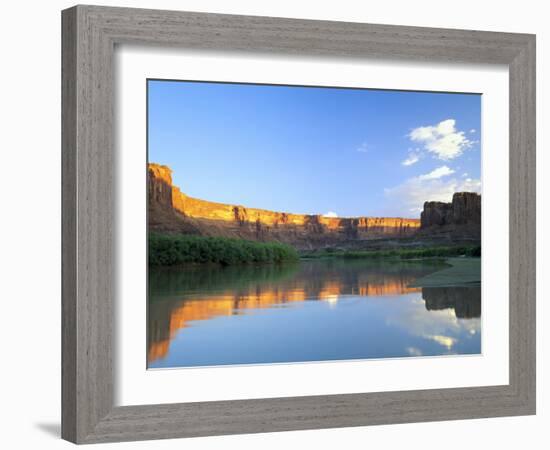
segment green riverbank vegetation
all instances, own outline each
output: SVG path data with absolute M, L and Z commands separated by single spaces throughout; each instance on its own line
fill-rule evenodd
M 471 257 L 481 257 L 481 246 L 451 246 L 449 247 L 434 247 L 407 249 L 377 250 L 341 250 L 328 248 L 306 252 L 303 252 L 300 256 L 305 259 L 316 258 L 327 258 L 325 257 L 355 259 L 366 258 L 379 259 L 377 258 L 392 259 L 408 259 L 431 258 L 443 258 L 464 256 Z
M 184 235 L 169 235 L 150 233 L 148 239 L 148 258 L 150 266 L 170 266 L 197 263 L 216 263 L 226 266 L 240 264 L 269 263 L 280 263 L 288 261 L 297 261 L 299 257 L 297 251 L 291 246 L 275 242 L 257 242 L 240 239 L 217 237 L 208 237 Z

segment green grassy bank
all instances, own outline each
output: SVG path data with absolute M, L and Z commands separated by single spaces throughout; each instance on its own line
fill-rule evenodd
M 148 252 L 149 266 L 171 266 L 192 263 L 217 263 L 223 265 L 262 263 L 278 263 L 298 260 L 298 254 L 294 248 L 288 245 L 272 242 L 268 243 L 218 237 L 207 237 L 183 235 L 167 235 L 151 233 L 148 239 Z
M 474 257 L 481 257 L 481 246 L 453 246 L 451 247 L 434 247 L 410 249 L 376 250 L 353 250 L 323 249 L 307 252 L 303 252 L 300 256 L 303 258 L 321 258 L 330 257 L 356 259 L 364 258 L 379 259 L 377 258 L 392 259 L 407 259 L 430 258 L 443 258 L 463 256 Z
M 472 287 L 481 285 L 481 258 L 449 258 L 445 260 L 447 267 L 418 279 L 409 287 L 438 287 L 461 286 L 468 286 Z

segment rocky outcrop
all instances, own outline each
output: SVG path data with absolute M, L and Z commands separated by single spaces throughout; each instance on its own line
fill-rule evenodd
M 200 230 L 187 221 L 184 220 L 175 213 L 174 204 L 174 200 L 177 200 L 172 183 L 171 170 L 166 166 L 155 164 L 149 164 L 147 178 L 148 202 L 148 224 L 149 230 L 161 232 L 167 232 L 193 234 L 200 234 Z
M 191 197 L 180 191 L 179 187 L 173 186 L 170 167 L 149 163 L 148 174 L 149 212 L 149 227 L 151 231 L 168 232 L 181 232 L 211 236 L 224 236 L 266 241 L 275 240 L 288 243 L 300 248 L 315 248 L 334 245 L 344 242 L 389 238 L 403 238 L 413 236 L 420 226 L 420 221 L 416 219 L 385 217 L 361 217 L 339 218 L 281 212 L 213 202 Z
M 148 169 L 148 198 L 150 203 L 162 205 L 171 208 L 172 206 L 172 182 L 171 169 L 166 166 L 155 164 L 149 164 Z
M 433 201 L 424 203 L 424 208 L 421 214 L 421 228 L 437 227 L 449 224 L 451 220 L 452 216 L 452 210 L 451 203 L 437 202 Z
M 452 238 L 469 238 L 473 240 L 479 240 L 481 237 L 481 197 L 479 194 L 470 192 L 461 192 L 453 194 L 452 203 L 436 202 L 425 202 L 420 221 L 422 225 L 418 235 L 447 235 Z
M 452 222 L 456 225 L 468 224 L 477 225 L 481 225 L 481 195 L 476 193 L 468 192 L 462 192 L 453 194 L 452 207 Z

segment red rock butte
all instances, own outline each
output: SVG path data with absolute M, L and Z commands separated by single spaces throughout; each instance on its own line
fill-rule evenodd
M 413 236 L 421 225 L 420 219 L 392 217 L 329 217 L 318 215 L 295 214 L 214 202 L 195 198 L 188 196 L 172 183 L 172 170 L 167 166 L 152 163 L 148 165 L 149 225 L 150 231 L 232 237 L 264 241 L 274 240 L 291 244 L 301 248 L 309 248 L 335 244 L 346 241 L 386 238 L 399 238 Z

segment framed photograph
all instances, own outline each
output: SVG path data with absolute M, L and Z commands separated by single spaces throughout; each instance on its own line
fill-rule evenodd
M 263 432 L 535 414 L 535 39 L 534 35 L 89 6 L 76 6 L 62 12 L 63 149 L 62 436 L 75 444 Z

